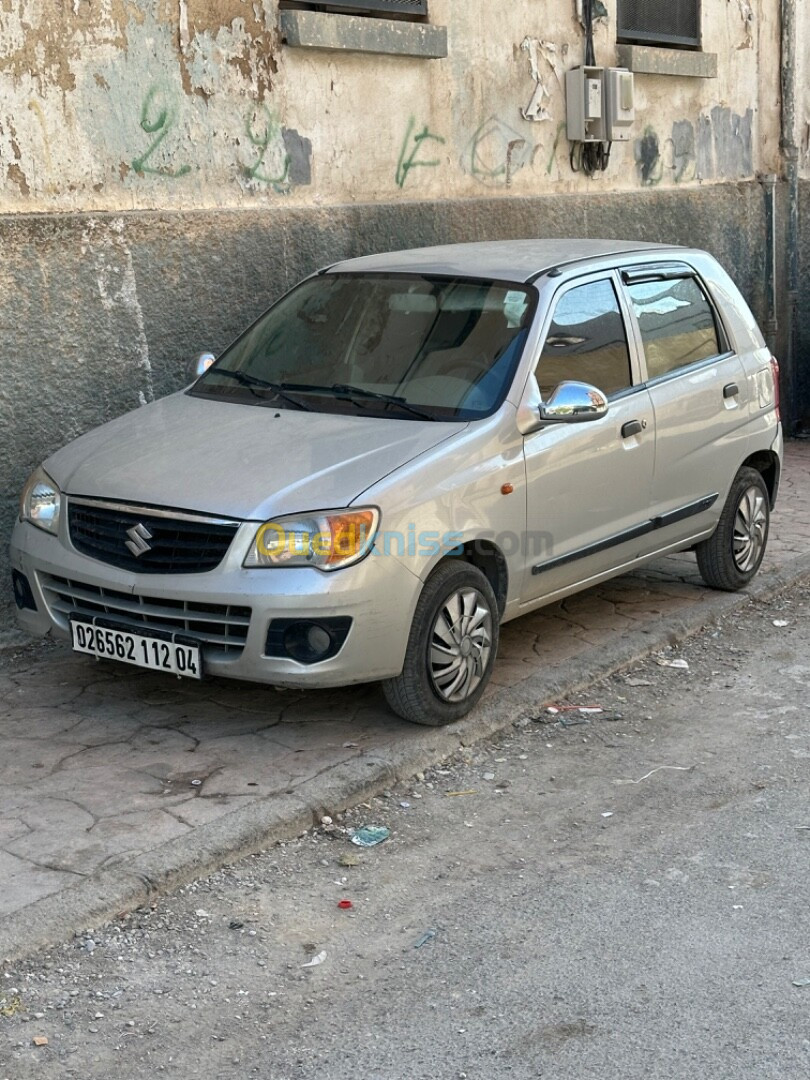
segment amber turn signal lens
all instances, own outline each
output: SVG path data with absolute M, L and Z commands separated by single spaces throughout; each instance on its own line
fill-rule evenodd
M 375 514 L 368 509 L 354 513 L 342 513 L 333 517 L 327 516 L 331 537 L 330 549 L 326 561 L 328 565 L 339 563 L 361 551 L 368 543 L 373 531 Z
M 501 492 L 503 495 L 507 495 L 513 493 L 514 489 L 513 484 L 507 483 L 502 485 Z

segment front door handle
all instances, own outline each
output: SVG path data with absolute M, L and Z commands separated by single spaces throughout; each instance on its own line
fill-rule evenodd
M 724 399 L 728 399 L 737 396 L 739 392 L 739 388 L 737 383 L 730 383 L 723 387 L 723 395 Z
M 644 425 L 640 420 L 631 420 L 624 424 L 621 429 L 621 434 L 622 438 L 628 438 L 637 435 L 641 433 Z

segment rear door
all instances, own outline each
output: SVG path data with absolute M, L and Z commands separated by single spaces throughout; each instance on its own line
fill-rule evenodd
M 652 486 L 651 509 L 658 548 L 704 533 L 715 522 L 732 479 L 746 455 L 748 410 L 745 372 L 706 289 L 696 272 L 684 263 L 662 267 L 640 267 L 623 270 L 621 277 L 633 316 L 634 329 L 646 368 L 646 382 L 655 416 L 656 447 Z
M 602 420 L 545 426 L 524 438 L 527 481 L 527 533 L 524 545 L 523 603 L 531 603 L 638 556 L 649 547 L 649 507 L 654 460 L 654 422 L 652 406 L 628 341 L 627 318 L 617 273 L 608 271 L 567 282 L 554 297 L 545 339 L 533 376 L 545 401 L 560 382 L 574 380 L 592 384 L 609 398 L 609 412 Z

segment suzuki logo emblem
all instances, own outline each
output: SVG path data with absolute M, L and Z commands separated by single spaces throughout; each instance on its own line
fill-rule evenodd
M 151 545 L 147 542 L 153 538 L 153 536 L 145 525 L 139 523 L 127 530 L 126 534 L 130 539 L 126 541 L 126 546 L 135 557 L 139 557 L 143 554 L 151 550 Z

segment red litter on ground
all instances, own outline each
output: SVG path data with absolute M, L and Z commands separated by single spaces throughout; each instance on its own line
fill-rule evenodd
M 352 901 L 347 899 L 343 899 L 338 902 L 338 908 L 345 910 L 350 910 L 353 906 Z

